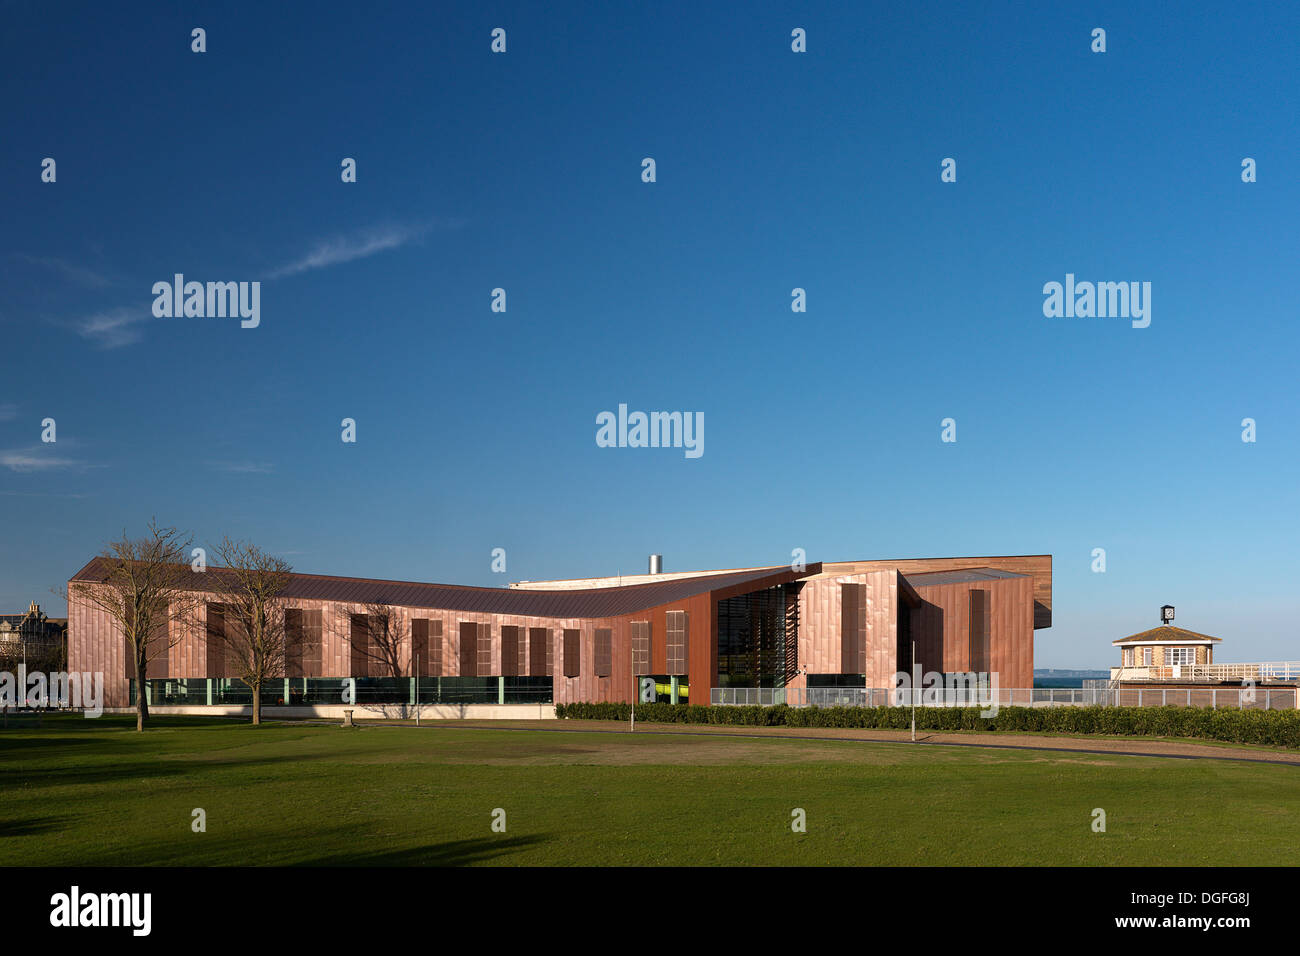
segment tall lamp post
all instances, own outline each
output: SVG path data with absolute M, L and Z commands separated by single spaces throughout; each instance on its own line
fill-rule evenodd
M 915 685 L 916 675 L 916 643 L 914 639 L 912 642 L 912 671 L 911 676 L 912 680 L 911 695 L 911 740 L 915 743 L 916 737 L 916 689 Z

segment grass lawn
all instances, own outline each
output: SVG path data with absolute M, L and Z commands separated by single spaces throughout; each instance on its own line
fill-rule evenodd
M 793 865 L 1300 865 L 1300 768 L 1266 764 L 902 745 L 852 741 L 482 730 L 447 724 L 419 727 L 270 724 L 262 726 L 205 718 L 155 718 L 146 734 L 135 734 L 133 718 L 54 718 L 37 727 L 0 730 L 0 865 L 365 865 L 369 864 L 642 865 L 762 864 Z M 806 810 L 807 833 L 791 832 L 792 809 Z M 1091 831 L 1093 808 L 1106 810 L 1107 833 Z M 207 833 L 191 832 L 193 809 L 206 810 Z M 493 809 L 505 809 L 507 833 L 491 832 Z

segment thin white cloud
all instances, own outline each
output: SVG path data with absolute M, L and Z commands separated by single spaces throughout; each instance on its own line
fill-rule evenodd
M 138 307 L 121 307 L 91 315 L 78 321 L 76 325 L 80 334 L 104 349 L 116 348 L 135 343 L 142 338 L 141 323 L 150 317 L 150 313 L 147 309 Z
M 64 278 L 90 288 L 104 288 L 112 284 L 112 280 L 105 276 L 91 269 L 79 266 L 57 257 L 39 257 L 18 253 L 16 257 L 25 262 L 52 270 Z
M 49 449 L 48 444 L 29 448 L 0 451 L 0 466 L 18 472 L 42 471 L 61 468 L 76 468 L 85 465 L 84 461 L 60 457 Z
M 265 474 L 274 472 L 274 465 L 269 463 L 253 462 L 243 461 L 245 462 L 214 462 L 213 466 L 223 471 L 235 473 Z
M 347 237 L 338 237 L 320 242 L 306 255 L 270 273 L 270 278 L 279 278 L 299 274 L 361 259 L 405 246 L 427 232 L 432 225 L 415 226 L 391 226 L 373 230 L 363 234 Z M 443 225 L 456 225 L 451 221 Z
M 78 493 L 25 492 L 20 492 L 0 490 L 0 496 L 13 497 L 44 497 L 59 498 L 82 499 L 92 497 L 88 494 Z

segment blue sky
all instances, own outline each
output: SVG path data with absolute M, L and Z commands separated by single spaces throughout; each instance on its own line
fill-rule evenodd
M 1182 6 L 1176 19 L 1165 4 L 754 4 L 422 5 L 409 8 L 211 4 L 134 16 L 98 5 L 5 5 L 0 316 L 6 362 L 0 393 L 0 606 L 12 611 L 41 600 L 122 529 L 138 534 L 151 516 L 193 531 L 200 542 L 247 537 L 306 571 L 474 584 L 643 570 L 648 552 L 664 552 L 668 570 L 786 563 L 797 546 L 812 560 L 1052 552 L 1056 625 L 1036 635 L 1038 667 L 1113 664 L 1112 639 L 1155 624 L 1160 603 L 1178 605 L 1178 623 L 1224 637 L 1223 660 L 1297 659 L 1295 299 L 1300 11 L 1289 5 Z M 153 318 L 151 287 L 178 272 L 198 281 L 262 281 L 260 327 L 220 318 Z M 1152 321 L 1043 317 L 1043 285 L 1070 272 L 1082 280 L 1152 282 Z M 703 412 L 706 452 L 596 447 L 596 414 L 618 408 Z M 957 159 L 958 182 L 940 183 L 942 158 Z M 492 28 L 507 30 L 507 53 L 489 52 Z M 1090 52 L 1092 28 L 1107 29 L 1107 53 Z M 340 182 L 342 158 L 357 159 L 357 183 Z M 792 288 L 807 289 L 808 312 L 791 313 Z M 1258 183 L 1241 182 L 1242 158 L 1258 161 Z M 190 52 L 193 27 L 207 30 L 207 53 Z M 807 30 L 808 53 L 790 51 L 793 28 Z M 340 441 L 342 418 L 357 420 L 357 443 Z M 958 441 L 940 442 L 940 421 L 955 418 Z M 1258 442 L 1240 441 L 1244 417 L 1257 420 Z M 57 160 L 57 182 L 41 182 L 42 158 Z M 495 287 L 507 289 L 507 312 L 489 311 Z M 57 443 L 39 441 L 45 417 L 57 421 Z M 495 547 L 506 548 L 507 574 L 490 571 Z M 645 156 L 656 159 L 657 183 L 640 181 Z M 1107 573 L 1091 572 L 1096 547 L 1106 548 Z

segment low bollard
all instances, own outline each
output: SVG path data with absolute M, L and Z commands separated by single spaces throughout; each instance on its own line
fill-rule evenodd
M 353 721 L 353 709 L 344 709 L 344 717 L 342 726 L 347 727 L 352 727 L 356 726 Z

